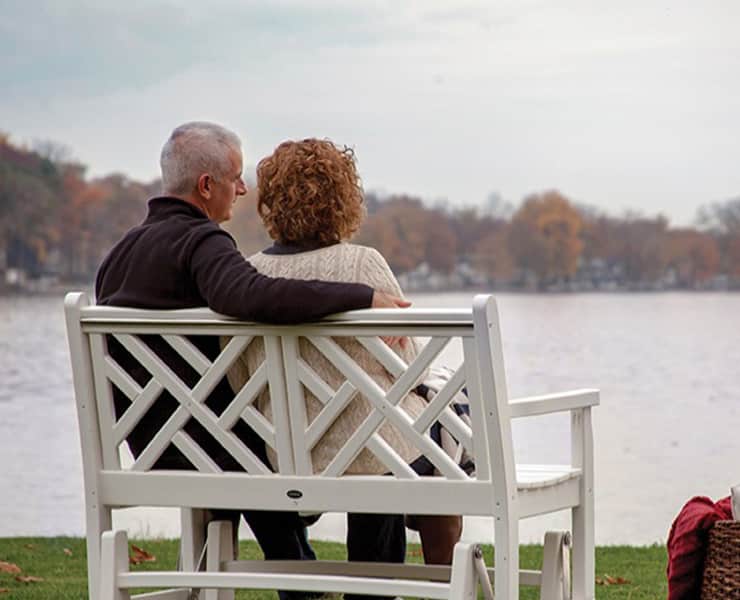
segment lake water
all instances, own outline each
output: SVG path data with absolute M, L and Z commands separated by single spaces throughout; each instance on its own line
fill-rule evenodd
M 673 518 L 685 501 L 696 494 L 722 498 L 740 478 L 740 294 L 663 294 L 499 295 L 508 380 L 511 398 L 583 387 L 600 387 L 603 404 L 594 411 L 596 466 L 596 537 L 599 544 L 646 544 L 664 541 Z M 39 297 L 0 297 L 0 536 L 84 534 L 81 462 L 61 298 Z M 535 462 L 568 461 L 567 416 L 548 416 L 515 423 L 516 451 L 520 459 Z M 118 511 L 115 523 L 137 535 L 173 537 L 178 534 L 177 513 L 164 509 Z M 565 527 L 568 522 L 567 512 L 553 517 L 532 519 L 522 522 L 522 539 L 541 542 L 543 528 Z M 415 306 L 470 306 L 472 294 L 414 295 Z M 342 515 L 325 515 L 311 531 L 314 538 L 343 539 L 344 528 Z M 483 519 L 472 519 L 465 524 L 466 539 L 492 535 L 492 524 Z

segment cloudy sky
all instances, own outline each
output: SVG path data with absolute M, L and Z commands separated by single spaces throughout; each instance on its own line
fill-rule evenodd
M 740 1 L 567 0 L 436 0 L 359 2 L 332 0 L 174 2 L 161 0 L 100 1 L 0 0 L 0 128 L 18 143 L 49 139 L 66 144 L 94 176 L 118 171 L 147 181 L 157 176 L 159 149 L 173 127 L 186 120 L 209 119 L 229 126 L 243 137 L 246 163 L 253 164 L 285 138 L 326 137 L 355 148 L 366 189 L 419 195 L 432 203 L 445 199 L 451 205 L 483 204 L 492 191 L 515 204 L 528 193 L 556 187 L 571 198 L 619 214 L 627 209 L 666 214 L 676 225 L 691 222 L 699 205 L 740 195 Z

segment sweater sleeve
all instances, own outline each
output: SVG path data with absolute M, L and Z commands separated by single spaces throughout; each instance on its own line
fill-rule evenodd
M 217 312 L 242 319 L 276 323 L 295 323 L 319 319 L 329 314 L 343 311 L 370 307 L 374 289 L 364 284 L 322 282 L 314 280 L 309 281 L 274 278 L 262 275 L 239 253 L 233 240 L 225 231 L 210 231 L 197 242 L 190 257 L 190 270 L 198 290 L 211 309 Z

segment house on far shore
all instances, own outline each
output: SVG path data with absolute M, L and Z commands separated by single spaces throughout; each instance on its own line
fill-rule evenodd
M 57 262 L 57 253 L 53 252 L 42 262 L 34 249 L 18 238 L 12 238 L 4 245 L 0 244 L 0 293 L 40 293 L 51 291 L 58 287 L 59 279 L 57 271 L 54 266 Z

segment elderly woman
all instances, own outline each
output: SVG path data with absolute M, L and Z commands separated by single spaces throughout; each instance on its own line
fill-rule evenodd
M 352 149 L 338 147 L 326 140 L 308 139 L 298 142 L 286 141 L 257 165 L 258 211 L 275 244 L 248 259 L 265 276 L 363 283 L 398 296 L 402 295 L 400 287 L 383 256 L 374 249 L 346 242 L 358 231 L 365 215 L 362 190 Z M 350 560 L 402 562 L 405 554 L 405 533 L 402 515 L 348 515 L 348 556 Z M 372 410 L 370 402 L 358 393 L 313 449 L 311 458 L 315 472 L 322 471 Z M 421 536 L 426 563 L 451 564 L 453 547 L 460 537 L 462 521 L 460 516 L 416 516 L 413 521 Z M 336 338 L 337 343 L 385 390 L 391 387 L 394 378 L 353 338 Z M 378 433 L 405 461 L 421 474 L 431 474 L 429 464 L 393 425 L 386 423 Z M 300 352 L 303 359 L 335 390 L 345 379 L 318 350 L 306 340 L 300 339 Z M 237 390 L 264 359 L 262 344 L 252 343 L 228 377 Z M 365 448 L 347 469 L 345 474 L 385 474 L 390 470 Z M 425 400 L 412 392 L 399 403 L 413 419 L 425 408 Z M 306 389 L 306 411 L 309 424 L 324 406 Z M 405 347 L 395 343 L 394 349 L 409 364 L 418 352 L 412 339 Z M 258 408 L 271 420 L 269 393 L 258 398 Z

